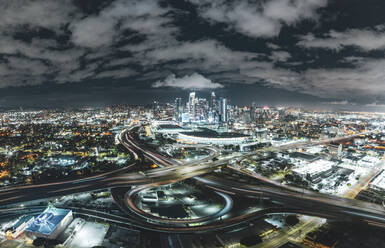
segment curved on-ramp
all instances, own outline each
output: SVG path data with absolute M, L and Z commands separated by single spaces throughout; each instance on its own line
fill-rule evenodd
M 125 194 L 124 201 L 128 209 L 137 215 L 141 217 L 146 219 L 150 219 L 151 221 L 155 221 L 161 224 L 184 224 L 199 223 L 208 222 L 214 220 L 223 216 L 231 210 L 233 206 L 233 202 L 232 198 L 228 195 L 221 192 L 214 192 L 224 199 L 224 206 L 217 212 L 213 214 L 206 216 L 198 218 L 192 219 L 172 219 L 155 216 L 148 213 L 144 211 L 137 207 L 135 203 L 135 198 L 139 192 L 153 187 L 154 186 L 143 185 L 145 186 L 139 186 L 132 189 Z

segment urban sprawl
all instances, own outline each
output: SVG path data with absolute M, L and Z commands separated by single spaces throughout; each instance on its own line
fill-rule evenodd
M 384 164 L 385 140 L 384 129 L 385 113 L 316 110 L 283 106 L 260 106 L 254 102 L 247 106 L 234 106 L 230 99 L 212 92 L 208 99 L 199 97 L 199 92 L 191 92 L 185 97 L 179 97 L 170 103 L 154 102 L 146 106 L 121 105 L 99 108 L 32 110 L 9 110 L 0 112 L 0 247 L 69 247 L 73 248 L 100 247 L 271 247 L 338 247 L 384 247 L 385 243 L 383 239 L 385 223 L 385 175 Z

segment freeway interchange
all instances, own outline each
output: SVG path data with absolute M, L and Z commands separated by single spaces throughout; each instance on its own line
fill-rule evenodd
M 196 174 L 200 173 L 204 174 L 205 170 L 212 171 L 220 166 L 225 165 L 231 160 L 251 156 L 256 154 L 256 152 L 248 152 L 250 153 L 238 154 L 225 158 L 213 161 L 211 157 L 205 161 L 201 161 L 189 164 L 189 168 L 184 169 L 183 166 L 178 165 L 174 162 L 171 168 L 182 168 L 180 176 L 182 180 L 186 177 L 185 170 L 189 172 L 191 177 L 208 187 L 214 190 L 229 194 L 235 194 L 248 197 L 258 197 L 262 196 L 270 198 L 285 204 L 289 213 L 294 209 L 299 213 L 326 218 L 349 220 L 361 220 L 373 225 L 385 227 L 385 210 L 382 206 L 370 203 L 318 193 L 303 189 L 294 187 L 285 186 L 263 177 L 255 178 L 263 185 L 250 185 L 232 180 L 227 180 L 219 176 L 205 175 L 197 178 Z M 164 158 L 158 154 L 147 151 L 136 144 L 131 135 L 127 133 L 121 137 L 121 142 L 133 146 L 149 158 L 160 165 L 165 167 L 158 169 L 159 171 L 170 170 L 168 166 L 173 163 L 169 158 Z M 355 137 L 355 135 L 345 137 L 311 142 L 301 142 L 278 147 L 271 147 L 261 150 L 270 151 L 277 151 L 302 147 L 311 146 L 350 139 Z M 159 185 L 159 181 L 149 185 L 149 187 Z
M 332 219 L 353 220 L 363 221 L 376 226 L 385 227 L 385 210 L 382 206 L 355 200 L 322 194 L 299 188 L 286 186 L 262 177 L 254 177 L 258 185 L 253 185 L 223 178 L 219 175 L 211 172 L 228 165 L 230 161 L 252 156 L 261 151 L 268 151 L 272 152 L 333 142 L 350 139 L 356 136 L 350 136 L 326 140 L 301 142 L 283 146 L 266 148 L 253 152 L 233 154 L 222 158 L 216 149 L 211 147 L 205 147 L 211 154 L 205 158 L 185 163 L 152 152 L 140 146 L 131 135 L 138 130 L 139 126 L 135 126 L 121 132 L 118 137 L 121 144 L 130 152 L 136 160 L 128 166 L 130 168 L 141 162 L 145 156 L 160 167 L 151 170 L 126 173 L 127 168 L 82 179 L 33 185 L 27 185 L 11 187 L 0 189 L 0 204 L 4 205 L 34 200 L 102 189 L 111 189 L 112 193 L 117 188 L 132 187 L 122 196 L 113 194 L 113 198 L 120 208 L 130 216 L 125 220 L 146 229 L 168 232 L 201 232 L 232 227 L 264 216 L 269 213 L 296 213 Z M 185 180 L 191 178 L 205 187 L 212 189 L 224 198 L 226 202 L 225 206 L 219 213 L 195 221 L 187 220 L 172 220 L 159 217 L 154 217 L 145 213 L 135 206 L 133 200 L 141 190 Z M 266 209 L 249 213 L 243 213 L 237 216 L 233 216 L 222 220 L 221 216 L 225 215 L 232 208 L 231 195 L 237 195 L 245 197 L 266 197 L 281 203 L 284 207 Z M 188 224 L 200 222 L 197 227 Z M 114 220 L 110 215 L 104 218 Z M 7 212 L 7 207 L 2 210 Z

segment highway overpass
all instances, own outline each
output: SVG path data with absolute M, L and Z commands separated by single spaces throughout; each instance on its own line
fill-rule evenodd
M 377 226 L 385 226 L 385 212 L 382 206 L 355 200 L 326 195 L 297 188 L 284 186 L 264 178 L 256 179 L 260 181 L 262 185 L 250 185 L 241 183 L 234 180 L 229 181 L 221 177 L 209 174 L 219 167 L 225 166 L 233 159 L 241 159 L 245 157 L 254 155 L 258 152 L 238 154 L 213 161 L 217 154 L 213 151 L 208 158 L 184 164 L 143 148 L 131 137 L 130 132 L 136 132 L 135 128 L 122 132 L 119 138 L 120 142 L 132 152 L 137 162 L 144 156 L 163 167 L 142 172 L 125 173 L 121 171 L 75 180 L 33 185 L 25 185 L 0 189 L 0 204 L 19 203 L 26 201 L 103 189 L 132 186 L 145 185 L 145 187 L 153 187 L 180 181 L 191 178 L 214 190 L 223 192 L 227 194 L 235 194 L 247 197 L 268 197 L 284 204 L 286 209 L 299 213 L 328 218 L 351 220 L 361 220 Z M 266 148 L 261 151 L 276 151 L 337 141 L 354 138 L 356 136 L 347 136 L 342 138 L 292 144 L 280 147 Z M 228 223 L 234 223 L 238 220 L 247 221 L 249 215 L 245 215 L 238 218 L 232 218 Z M 152 227 L 157 226 L 162 230 L 162 225 L 151 223 Z M 148 222 L 150 217 L 146 216 L 143 221 Z M 215 228 L 220 227 L 220 223 L 215 222 Z M 194 230 L 193 226 L 183 230 Z M 129 166 L 134 168 L 136 162 Z M 210 227 L 210 223 L 204 226 Z M 174 232 L 179 228 L 175 227 Z

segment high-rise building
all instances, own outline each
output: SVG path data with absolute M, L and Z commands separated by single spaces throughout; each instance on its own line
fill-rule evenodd
M 218 103 L 217 98 L 214 91 L 213 93 L 212 91 L 210 101 L 210 110 L 217 111 L 218 109 Z
M 173 105 L 174 113 L 174 119 L 179 122 L 181 121 L 183 109 L 182 103 L 182 99 L 180 98 L 176 98 L 174 102 L 174 107 Z
M 185 123 L 190 122 L 189 113 L 182 113 L 181 120 L 182 123 Z
M 219 107 L 218 100 L 216 96 L 215 92 L 212 92 L 210 98 L 209 107 L 209 111 L 208 115 L 210 116 L 209 121 L 211 123 L 217 122 L 218 121 L 219 113 Z
M 242 117 L 241 120 L 245 123 L 250 123 L 251 121 L 251 115 L 252 117 L 251 111 L 251 107 L 250 110 L 244 109 L 242 109 L 241 116 Z
M 155 101 L 153 103 L 153 117 L 156 118 L 159 116 L 160 111 L 160 107 L 159 102 Z
M 198 98 L 196 99 L 195 112 L 195 119 L 201 121 L 203 120 L 207 120 L 208 116 L 209 107 L 208 104 L 207 99 L 203 98 Z
M 188 109 L 190 117 L 190 120 L 195 120 L 196 108 L 196 93 L 194 92 L 190 92 L 189 96 Z
M 223 123 L 227 123 L 228 121 L 228 113 L 227 98 L 221 97 L 220 100 L 220 106 L 219 110 L 220 114 L 220 121 Z
M 256 103 L 254 102 L 252 102 L 250 109 L 250 121 L 252 122 L 256 122 Z

